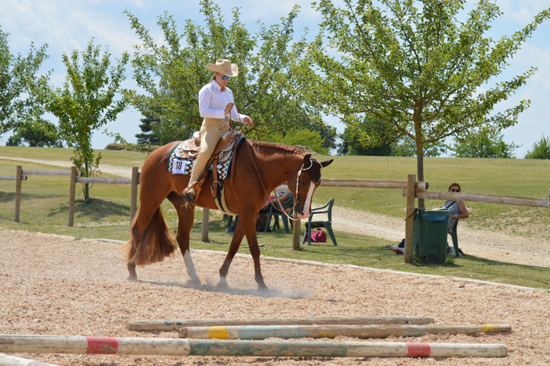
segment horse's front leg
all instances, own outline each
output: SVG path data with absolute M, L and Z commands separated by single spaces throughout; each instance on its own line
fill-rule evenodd
M 227 288 L 228 286 L 226 278 L 231 264 L 233 259 L 239 248 L 244 235 L 244 231 L 242 225 L 243 219 L 240 217 L 238 222 L 235 228 L 230 247 L 223 263 L 219 271 L 220 278 L 217 286 L 221 288 Z
M 239 248 L 245 234 L 246 235 L 254 262 L 255 272 L 255 279 L 260 289 L 264 289 L 267 288 L 263 280 L 263 277 L 261 273 L 259 260 L 260 252 L 257 241 L 255 223 L 256 216 L 254 214 L 248 215 L 245 214 L 240 216 L 236 227 L 230 247 L 224 262 L 219 272 L 220 274 L 220 279 L 218 286 L 223 287 L 227 287 L 227 282 L 226 277 L 233 259 Z
M 252 257 L 254 262 L 255 278 L 259 289 L 267 289 L 262 276 L 260 264 L 260 251 L 257 240 L 255 223 L 256 215 L 241 215 L 235 229 L 234 235 L 226 258 L 220 270 L 220 280 L 217 286 L 227 286 L 226 277 L 231 263 L 240 246 L 243 237 L 246 235 Z

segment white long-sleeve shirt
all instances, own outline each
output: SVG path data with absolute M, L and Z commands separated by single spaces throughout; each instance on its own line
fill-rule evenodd
M 201 117 L 206 118 L 224 119 L 226 117 L 224 112 L 227 104 L 234 103 L 234 99 L 232 91 L 226 87 L 222 92 L 220 87 L 214 79 L 212 82 L 203 86 L 199 92 L 199 111 Z M 235 105 L 234 104 L 229 116 L 231 120 L 236 121 L 243 122 L 244 118 L 248 116 L 238 113 Z

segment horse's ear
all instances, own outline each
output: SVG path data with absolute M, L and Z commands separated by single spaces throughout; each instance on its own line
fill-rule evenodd
M 311 162 L 311 154 L 306 154 L 304 157 L 304 167 L 306 167 L 310 166 Z
M 323 168 L 329 166 L 333 161 L 333 159 L 328 160 L 323 162 L 321 162 L 321 165 Z

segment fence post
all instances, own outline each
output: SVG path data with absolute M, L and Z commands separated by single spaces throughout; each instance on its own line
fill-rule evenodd
M 69 215 L 68 220 L 68 227 L 72 227 L 74 223 L 74 214 L 75 198 L 75 194 L 77 175 L 77 170 L 76 166 L 72 166 L 71 168 L 70 185 L 70 189 L 68 215 Z
M 295 208 L 294 210 L 293 217 L 298 220 L 293 222 L 293 250 L 301 250 L 300 235 L 301 221 L 302 220 L 298 219 L 297 213 Z
M 202 236 L 201 241 L 204 242 L 209 242 L 208 236 L 209 220 L 209 209 L 205 208 L 203 208 L 202 223 Z
M 408 174 L 407 185 L 406 206 L 406 210 L 405 243 L 405 248 L 404 259 L 405 263 L 412 263 L 413 251 L 413 234 L 414 214 L 416 190 L 416 174 Z
M 22 166 L 18 165 L 16 168 L 16 182 L 15 203 L 15 216 L 14 221 L 19 223 L 20 219 L 20 213 L 21 199 L 22 177 Z
M 138 167 L 134 167 L 132 168 L 131 187 L 131 193 L 130 214 L 130 223 L 132 223 L 134 217 L 136 212 L 137 206 L 137 197 L 138 175 Z

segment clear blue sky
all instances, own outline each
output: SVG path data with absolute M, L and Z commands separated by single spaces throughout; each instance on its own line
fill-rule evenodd
M 74 50 L 84 50 L 91 38 L 95 38 L 95 44 L 109 47 L 114 57 L 118 57 L 123 51 L 132 51 L 133 45 L 138 44 L 138 39 L 130 28 L 128 18 L 122 11 L 127 10 L 134 14 L 151 32 L 162 43 L 162 35 L 156 23 L 157 17 L 165 11 L 174 16 L 179 25 L 189 18 L 201 23 L 203 17 L 199 10 L 199 0 L 80 0 L 0 0 L 0 24 L 4 32 L 9 33 L 9 44 L 12 53 L 26 54 L 32 41 L 38 47 L 48 43 L 49 58 L 44 66 L 44 71 L 54 69 L 51 80 L 54 85 L 60 86 L 65 78 L 65 70 L 61 60 L 62 52 L 69 54 Z M 519 92 L 503 104 L 502 108 L 514 105 L 520 100 L 531 99 L 531 108 L 519 117 L 519 124 L 502 132 L 506 142 L 522 145 L 516 152 L 516 157 L 521 158 L 544 134 L 550 137 L 550 22 L 546 22 L 538 29 L 511 61 L 501 80 L 507 80 L 533 66 L 538 68 L 537 72 Z M 227 21 L 231 22 L 231 10 L 240 6 L 243 21 L 248 29 L 255 33 L 258 19 L 267 25 L 279 22 L 280 17 L 286 16 L 295 3 L 302 7 L 296 22 L 296 31 L 299 35 L 304 27 L 308 27 L 310 35 L 315 33 L 322 16 L 312 9 L 310 0 L 217 0 Z M 549 7 L 548 0 L 498 0 L 498 4 L 504 13 L 494 24 L 491 34 L 494 40 L 503 35 L 510 35 L 530 22 L 535 14 Z M 130 141 L 135 141 L 135 134 L 141 132 L 139 128 L 140 113 L 131 109 L 119 116 L 118 120 L 105 127 L 112 132 L 117 132 Z M 93 147 L 99 149 L 103 148 L 112 140 L 99 131 L 93 137 Z M 341 133 L 344 127 L 337 120 L 329 119 Z M 129 66 L 127 88 L 135 85 L 131 79 L 132 74 Z M 6 136 L 2 136 L 1 145 L 5 144 Z

